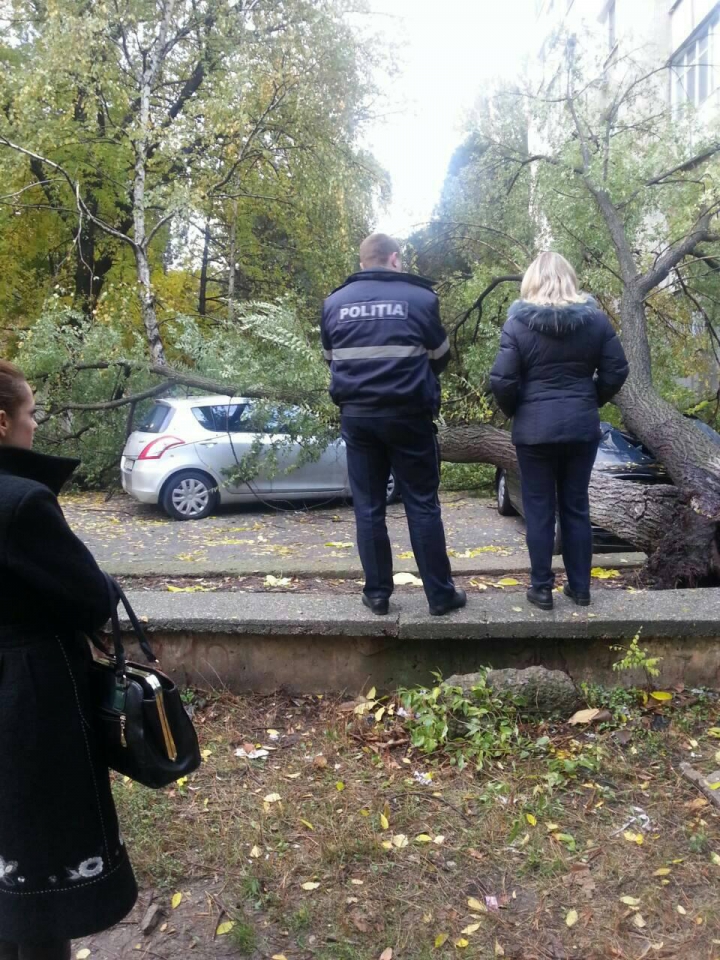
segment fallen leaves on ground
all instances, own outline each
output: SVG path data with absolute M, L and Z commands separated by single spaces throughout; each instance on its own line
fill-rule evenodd
M 399 572 L 394 575 L 393 580 L 394 584 L 398 586 L 422 586 L 422 581 L 419 577 L 407 572 Z

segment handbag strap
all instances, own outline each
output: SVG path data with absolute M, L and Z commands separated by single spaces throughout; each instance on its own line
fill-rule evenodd
M 146 635 L 140 622 L 122 588 L 113 577 L 105 573 L 106 580 L 111 600 L 111 618 L 115 663 L 115 671 L 118 677 L 124 676 L 126 667 L 126 658 L 118 612 L 118 604 L 122 603 L 142 651 L 149 663 L 159 663 L 148 641 Z M 93 638 L 96 645 L 103 649 L 101 645 Z

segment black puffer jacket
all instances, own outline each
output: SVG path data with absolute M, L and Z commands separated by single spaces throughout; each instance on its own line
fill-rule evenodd
M 609 320 L 591 297 L 586 302 L 557 306 L 542 306 L 519 300 L 511 306 L 502 333 L 500 349 L 491 372 L 491 387 L 499 406 L 506 415 L 514 417 L 512 440 L 516 445 L 589 441 L 599 437 L 599 407 L 606 403 L 620 390 L 628 375 L 628 364 L 621 344 Z

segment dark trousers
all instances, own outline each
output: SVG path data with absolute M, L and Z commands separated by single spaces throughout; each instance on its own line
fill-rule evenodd
M 552 564 L 556 511 L 559 516 L 562 544 L 562 551 L 569 587 L 580 593 L 589 593 L 592 556 L 592 533 L 589 512 L 588 486 L 597 451 L 598 441 L 587 442 L 531 445 L 518 445 L 516 449 L 520 469 L 523 505 L 527 530 L 527 542 L 531 563 L 532 585 L 537 588 L 552 587 L 554 583 Z
M 71 945 L 69 941 L 55 941 L 48 943 L 27 943 L 19 945 L 5 941 L 0 941 L 0 960 L 70 960 L 71 954 Z
M 431 606 L 443 606 L 455 595 L 438 497 L 440 474 L 435 428 L 430 418 L 358 417 L 342 416 L 342 435 L 346 445 L 350 485 L 352 490 L 356 520 L 358 549 L 366 578 L 364 593 L 371 598 L 389 598 L 393 591 L 393 564 L 392 551 L 386 525 L 386 491 L 388 478 L 392 469 L 404 503 L 412 547 L 428 601 Z

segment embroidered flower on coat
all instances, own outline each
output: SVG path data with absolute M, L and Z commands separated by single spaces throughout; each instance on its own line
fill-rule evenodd
M 15 861 L 5 861 L 4 858 L 0 857 L 0 882 L 7 884 L 12 884 L 12 875 L 17 871 L 18 863 Z
M 102 857 L 94 857 L 82 862 L 76 870 L 68 869 L 70 879 L 74 881 L 82 879 L 86 879 L 98 876 L 104 870 L 104 863 Z

